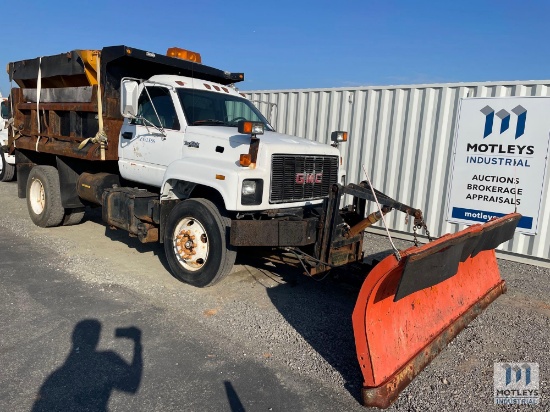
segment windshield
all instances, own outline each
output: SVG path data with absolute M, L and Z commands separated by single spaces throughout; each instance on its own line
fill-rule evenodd
M 9 108 L 7 104 L 7 101 L 2 101 L 1 104 L 1 117 L 4 119 L 9 119 Z
M 206 125 L 237 126 L 239 121 L 244 120 L 259 122 L 263 123 L 267 130 L 274 130 L 255 106 L 246 99 L 232 95 L 200 90 L 179 88 L 177 91 L 189 126 Z

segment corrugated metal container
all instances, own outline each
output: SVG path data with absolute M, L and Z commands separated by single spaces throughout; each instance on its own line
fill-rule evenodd
M 446 223 L 446 203 L 452 154 L 452 145 L 456 130 L 459 99 L 467 97 L 544 96 L 550 96 L 550 81 L 531 81 L 380 86 L 348 88 L 245 91 L 246 97 L 253 101 L 279 132 L 328 143 L 331 131 L 344 130 L 349 132 L 349 142 L 342 145 L 349 183 L 365 180 L 363 165 L 371 177 L 374 186 L 388 195 L 423 210 L 427 218 L 426 222 L 431 234 L 437 236 L 462 229 L 462 225 Z M 535 236 L 516 234 L 512 240 L 499 247 L 499 257 L 550 267 L 550 238 L 548 231 L 550 223 L 550 196 L 548 186 L 550 173 L 546 174 L 539 233 Z M 387 221 L 392 233 L 397 237 L 409 239 L 412 232 L 412 223 L 405 224 L 404 214 L 393 212 L 388 215 Z M 382 230 L 376 227 L 372 231 Z

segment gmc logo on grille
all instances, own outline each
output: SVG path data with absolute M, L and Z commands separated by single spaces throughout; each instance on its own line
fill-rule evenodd
M 302 184 L 311 183 L 311 184 L 315 183 L 319 184 L 322 183 L 322 179 L 323 173 L 297 173 L 296 176 L 295 180 L 296 184 Z

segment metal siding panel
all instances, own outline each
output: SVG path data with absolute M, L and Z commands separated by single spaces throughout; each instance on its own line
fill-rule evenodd
M 346 170 L 347 182 L 359 182 L 365 179 L 363 165 L 371 176 L 374 185 L 391 196 L 424 210 L 430 230 L 436 236 L 463 229 L 464 225 L 445 222 L 453 143 L 456 131 L 459 100 L 465 97 L 549 96 L 550 80 L 543 81 L 437 84 L 321 89 L 268 90 L 243 92 L 249 99 L 261 101 L 258 106 L 279 132 L 291 134 L 330 144 L 330 133 L 335 130 L 348 130 L 349 141 L 341 146 Z M 518 257 L 531 263 L 546 266 L 550 266 L 550 210 L 549 171 L 547 171 L 540 214 L 539 233 L 535 236 L 516 234 L 514 238 L 499 247 L 501 257 L 515 261 Z M 412 225 L 404 223 L 403 214 L 391 213 L 387 221 L 394 236 L 409 239 Z M 276 108 L 271 108 L 264 102 L 276 103 Z
M 319 98 L 319 92 L 308 92 L 309 99 L 308 106 L 308 118 L 302 119 L 307 125 L 307 133 L 304 137 L 310 140 L 317 141 L 318 139 L 317 135 L 318 121 L 318 112 L 317 110 Z
M 298 94 L 298 113 L 296 117 L 295 131 L 296 129 L 295 135 L 301 137 L 305 137 L 306 135 L 307 122 L 302 121 L 299 119 L 307 119 L 308 115 L 307 111 L 308 101 L 308 94 L 303 92 Z
M 366 112 L 365 108 L 367 99 L 367 93 L 364 91 L 357 91 L 355 94 L 354 101 L 353 122 L 350 128 L 350 132 L 348 142 L 348 156 L 343 159 L 344 164 L 346 167 L 347 182 L 359 182 L 365 179 L 364 178 L 361 164 L 363 156 L 365 142 Z

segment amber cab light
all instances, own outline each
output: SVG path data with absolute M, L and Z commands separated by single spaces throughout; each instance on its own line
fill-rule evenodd
M 246 167 L 250 166 L 251 162 L 251 155 L 249 154 L 241 154 L 240 156 L 240 160 L 239 162 L 241 166 Z
M 193 62 L 197 63 L 201 63 L 202 62 L 200 54 L 195 52 L 175 47 L 172 47 L 167 50 L 166 56 L 173 57 Z

